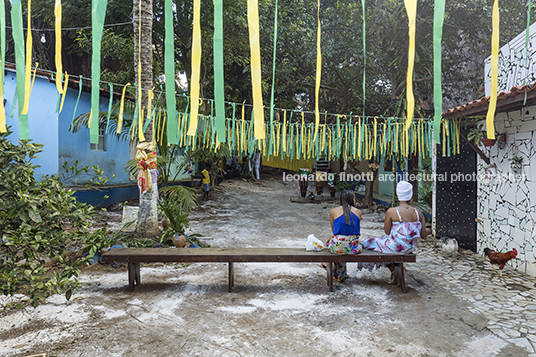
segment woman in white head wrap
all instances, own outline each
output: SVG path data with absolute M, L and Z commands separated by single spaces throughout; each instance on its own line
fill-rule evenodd
M 426 237 L 428 233 L 426 229 L 425 220 L 421 211 L 411 205 L 413 194 L 413 188 L 412 184 L 406 181 L 400 181 L 397 185 L 396 191 L 400 204 L 396 207 L 389 208 L 386 213 L 384 224 L 384 229 L 387 236 L 378 238 L 370 238 L 362 241 L 362 248 L 377 251 L 383 253 L 392 253 L 403 254 L 412 252 L 417 246 L 417 237 Z M 367 268 L 371 270 L 375 267 L 385 266 L 389 268 L 391 272 L 391 278 L 390 283 L 394 283 L 394 266 L 389 263 L 358 263 L 358 269 Z

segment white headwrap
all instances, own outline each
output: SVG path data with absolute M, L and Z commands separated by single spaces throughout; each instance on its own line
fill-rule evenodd
M 396 190 L 399 201 L 410 201 L 413 196 L 413 185 L 410 183 L 406 181 L 401 181 L 397 184 L 397 188 Z

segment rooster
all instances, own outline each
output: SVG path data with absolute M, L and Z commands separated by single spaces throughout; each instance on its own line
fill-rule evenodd
M 512 259 L 516 259 L 516 257 L 518 253 L 516 249 L 515 248 L 505 253 L 498 253 L 493 250 L 488 249 L 490 248 L 485 248 L 483 253 L 487 256 L 490 261 L 492 265 L 492 270 L 495 271 L 493 264 L 495 264 L 499 265 L 500 273 L 500 277 L 502 277 L 502 270 L 507 262 Z

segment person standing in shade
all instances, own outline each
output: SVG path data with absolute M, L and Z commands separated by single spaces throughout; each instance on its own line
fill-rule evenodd
M 209 162 L 207 162 L 206 161 L 204 170 L 202 172 L 203 178 L 202 180 L 204 193 L 203 191 L 203 199 L 205 199 L 205 200 L 209 198 L 210 184 L 211 180 L 210 175 L 210 170 L 211 166 Z

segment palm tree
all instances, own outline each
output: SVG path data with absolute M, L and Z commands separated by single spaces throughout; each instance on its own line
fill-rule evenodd
M 148 108 L 148 92 L 153 86 L 153 56 L 152 35 L 153 13 L 153 0 L 133 0 L 134 46 L 134 64 L 136 75 L 136 83 L 138 87 L 137 95 L 137 99 L 140 104 L 140 108 Z M 136 232 L 151 235 L 158 235 L 159 231 L 157 213 L 157 202 L 158 192 L 157 183 L 155 182 L 145 194 L 140 196 L 138 219 L 136 228 Z M 146 135 L 147 139 L 151 141 L 152 135 L 152 126 L 150 123 Z

